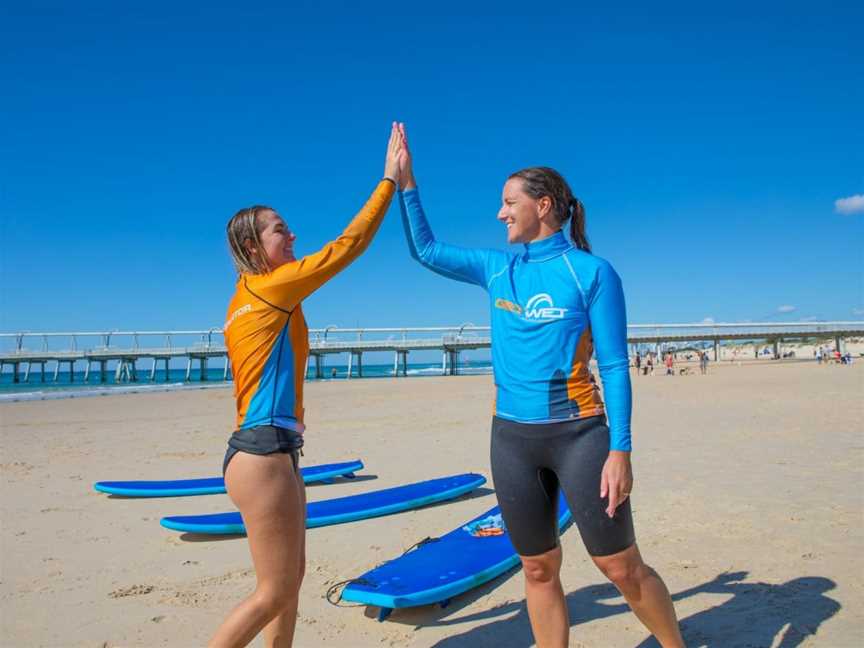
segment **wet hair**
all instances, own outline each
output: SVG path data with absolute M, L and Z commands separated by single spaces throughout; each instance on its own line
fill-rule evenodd
M 238 211 L 229 221 L 227 227 L 227 235 L 230 250 L 234 264 L 239 274 L 262 274 L 270 272 L 271 268 L 266 257 L 262 252 L 262 246 L 260 236 L 262 225 L 258 216 L 266 211 L 275 211 L 270 207 L 262 205 L 256 205 Z M 251 241 L 254 252 L 250 251 L 246 245 L 246 241 Z
M 552 201 L 552 209 L 561 227 L 570 219 L 570 236 L 575 246 L 580 249 L 590 253 L 591 249 L 586 233 L 585 218 L 585 210 L 581 201 L 574 196 L 566 180 L 556 171 L 549 167 L 529 167 L 511 174 L 508 179 L 518 178 L 523 181 L 523 191 L 536 200 L 546 196 Z

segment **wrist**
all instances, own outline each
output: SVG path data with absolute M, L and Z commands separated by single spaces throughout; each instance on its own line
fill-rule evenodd
M 401 191 L 410 191 L 416 189 L 417 187 L 416 181 L 412 174 L 405 178 L 401 186 Z

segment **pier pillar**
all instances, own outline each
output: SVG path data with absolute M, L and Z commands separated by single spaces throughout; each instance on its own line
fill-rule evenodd
M 459 350 L 448 350 L 449 359 L 449 368 L 448 375 L 454 376 L 458 374 L 458 366 Z
M 106 383 L 107 379 L 107 360 L 100 360 L 100 383 Z
M 720 347 L 719 338 L 718 338 L 714 340 L 714 361 L 717 362 L 720 360 Z
M 190 380 L 192 364 L 192 357 L 188 355 L 187 360 L 187 364 L 185 376 L 185 381 L 189 381 Z
M 775 359 L 780 359 L 781 355 L 780 350 L 780 345 L 782 338 L 776 338 L 773 343 L 773 353 Z
M 44 383 L 45 381 L 45 362 L 41 362 L 40 364 L 41 376 L 41 382 Z
M 164 368 L 165 382 L 169 382 L 170 380 L 170 370 L 169 368 L 170 358 L 165 358 L 164 361 Z
M 408 351 L 399 351 L 398 353 L 401 366 L 401 371 L 403 376 L 407 376 L 407 364 Z
M 17 384 L 18 383 L 20 382 L 19 371 L 19 363 L 15 362 L 12 363 L 13 373 L 13 383 Z
M 208 358 L 205 356 L 200 358 L 200 381 L 204 382 L 208 380 L 207 373 L 208 362 Z
M 56 362 L 54 374 L 53 378 L 53 382 L 57 382 L 61 363 L 59 359 Z
M 835 339 L 835 350 L 839 351 L 842 355 L 845 351 L 844 347 L 844 343 L 843 345 L 844 340 L 840 336 L 836 336 Z
M 85 363 L 85 367 L 84 382 L 87 383 L 89 379 L 89 377 L 91 366 L 91 361 L 86 359 Z
M 357 377 L 362 377 L 362 351 L 349 351 L 347 378 L 352 378 L 353 372 L 353 368 L 356 364 L 357 372 Z
M 230 367 L 230 361 L 228 356 L 226 355 L 224 360 L 223 381 L 227 381 Z M 304 381 L 307 374 L 308 376 L 308 356 L 307 359 L 307 368 L 304 374 Z
M 69 381 L 70 383 L 74 383 L 74 361 L 70 361 L 68 362 L 69 368 Z
M 315 378 L 319 379 L 323 378 L 322 355 L 320 354 L 315 354 Z
M 149 379 L 152 383 L 153 382 L 155 381 L 157 362 L 157 360 L 154 356 Z
M 118 363 L 115 373 L 115 382 L 137 382 L 137 374 L 134 359 L 125 358 L 121 358 Z
M 24 381 L 25 383 L 29 383 L 29 379 L 32 362 L 27 362 L 27 367 L 25 371 Z
M 447 371 L 447 353 L 445 350 L 442 354 L 442 375 L 446 375 Z

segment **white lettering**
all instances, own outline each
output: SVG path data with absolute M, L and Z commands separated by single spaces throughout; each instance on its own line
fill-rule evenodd
M 540 293 L 529 299 L 525 307 L 525 315 L 526 319 L 541 319 L 545 320 L 552 319 L 562 319 L 568 309 L 555 307 L 550 295 L 545 293 Z
M 229 318 L 224 324 L 223 331 L 227 331 L 228 327 L 232 324 L 237 317 L 252 310 L 252 304 L 246 304 L 233 312 Z

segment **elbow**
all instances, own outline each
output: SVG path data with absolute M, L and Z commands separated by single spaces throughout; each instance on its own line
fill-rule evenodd
M 415 247 L 416 257 L 419 262 L 425 266 L 431 268 L 433 264 L 434 251 L 435 247 L 434 242 L 428 241 L 423 247 Z

